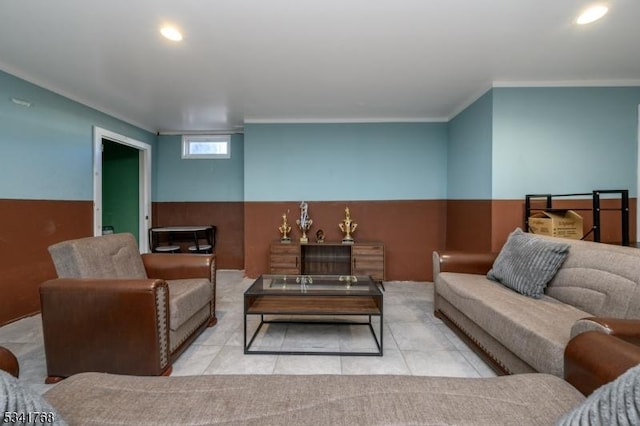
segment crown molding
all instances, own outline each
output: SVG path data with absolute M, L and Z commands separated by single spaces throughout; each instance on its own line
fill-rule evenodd
M 159 136 L 190 136 L 205 135 L 220 136 L 225 135 L 244 134 L 244 128 L 235 128 L 233 129 L 202 130 L 195 131 L 191 130 L 166 130 L 158 131 L 157 134 Z
M 134 126 L 151 133 L 156 133 L 156 130 L 145 124 L 140 123 L 124 117 L 114 112 L 94 104 L 82 98 L 72 95 L 65 91 L 61 90 L 50 84 L 26 75 L 22 72 L 3 63 L 0 63 L 0 70 L 8 74 L 9 75 L 22 80 L 46 90 L 73 102 L 78 103 L 130 125 Z
M 493 88 L 538 88 L 585 87 L 635 87 L 640 86 L 640 80 L 636 79 L 625 79 L 623 80 L 578 80 L 556 81 L 495 81 L 486 85 L 480 90 L 466 100 L 453 110 L 446 120 L 448 122 L 455 118 L 459 114 L 475 102 L 481 97 Z
M 615 80 L 589 80 L 545 81 L 495 81 L 491 84 L 493 88 L 523 88 L 530 87 L 534 88 L 541 87 L 548 87 L 552 88 L 557 87 L 626 87 L 624 86 L 633 87 L 640 86 L 640 79 L 619 79 Z
M 447 122 L 449 122 L 483 96 L 493 88 L 493 84 L 485 84 L 481 89 L 476 92 L 466 100 L 457 107 L 453 109 L 451 113 L 447 116 Z
M 640 79 L 612 79 L 608 80 L 569 80 L 547 81 L 518 81 L 496 80 L 482 86 L 478 91 L 454 108 L 446 117 L 378 117 L 356 118 L 249 118 L 244 120 L 244 124 L 338 124 L 393 123 L 448 123 L 493 88 L 549 88 L 572 87 L 640 87 Z M 82 98 L 70 94 L 47 83 L 27 75 L 19 70 L 0 62 L 0 70 L 10 75 L 58 95 L 73 102 L 76 102 L 128 124 L 159 135 L 206 134 L 237 134 L 244 133 L 244 129 L 231 129 L 196 131 L 165 130 L 159 131 L 143 124 L 122 116 L 115 112 L 104 108 Z
M 249 118 L 244 120 L 244 124 L 336 124 L 381 123 L 432 123 L 447 122 L 447 117 L 435 117 L 433 118 L 359 118 L 355 119 L 345 118 L 303 118 L 299 119 L 285 118 L 271 118 L 267 119 Z

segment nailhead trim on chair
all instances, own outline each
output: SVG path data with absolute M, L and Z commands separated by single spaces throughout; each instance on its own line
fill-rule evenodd
M 216 313 L 216 297 L 217 291 L 216 287 L 217 283 L 216 278 L 216 260 L 215 255 L 212 260 L 210 268 L 211 268 L 210 277 L 211 275 L 211 280 L 213 287 L 213 298 L 211 304 L 211 317 L 215 317 Z
M 167 304 L 167 297 L 168 289 L 166 285 L 156 287 L 155 297 L 156 299 L 156 307 L 158 315 L 157 329 L 160 349 L 160 366 L 163 370 L 168 365 L 169 361 L 168 348 L 169 344 L 167 336 L 168 336 L 167 324 L 168 320 L 166 308 Z

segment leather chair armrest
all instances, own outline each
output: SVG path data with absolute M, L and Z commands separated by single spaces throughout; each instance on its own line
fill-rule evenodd
M 573 327 L 571 336 L 574 337 L 587 331 L 596 331 L 618 337 L 621 339 L 640 346 L 640 320 L 636 319 L 628 319 L 601 317 L 588 317 L 577 321 Z
M 19 374 L 19 364 L 17 359 L 13 353 L 8 349 L 0 346 L 0 369 L 5 371 L 17 378 L 18 378 Z
M 194 278 L 206 278 L 215 284 L 215 254 L 182 254 L 148 253 L 142 255 L 143 263 L 149 277 L 158 278 L 168 280 Z
M 150 375 L 164 374 L 170 369 L 169 346 L 169 295 L 166 281 L 158 279 L 73 279 L 65 278 L 49 280 L 40 286 L 40 293 L 43 329 L 49 383 L 76 373 L 86 371 L 99 371 L 117 374 Z
M 434 251 L 433 255 L 434 269 L 434 279 L 438 272 L 452 272 L 476 274 L 486 275 L 491 268 L 498 254 L 490 252 L 474 252 L 446 251 L 440 252 Z
M 564 357 L 564 378 L 587 397 L 599 387 L 616 379 L 630 368 L 640 364 L 640 347 L 616 337 L 596 331 L 588 331 L 577 336 L 570 340 L 565 350 Z
M 146 291 L 150 292 L 159 286 L 167 286 L 163 279 L 156 278 L 146 279 L 127 279 L 109 278 L 105 279 L 89 278 L 58 278 L 49 280 L 41 284 L 40 289 L 41 294 L 55 293 L 62 291 L 66 291 L 90 294 L 133 292 Z

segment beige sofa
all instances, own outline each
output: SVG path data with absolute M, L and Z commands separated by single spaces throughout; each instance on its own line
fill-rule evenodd
M 640 347 L 598 332 L 587 332 L 571 341 L 567 362 L 576 373 L 571 384 L 555 376 L 543 374 L 528 374 L 489 378 L 462 378 L 366 375 L 241 376 L 149 377 L 122 376 L 96 373 L 82 373 L 66 379 L 45 393 L 44 398 L 34 394 L 8 375 L 0 373 L 0 408 L 12 415 L 26 411 L 44 413 L 47 420 L 58 420 L 73 425 L 215 424 L 236 425 L 383 425 L 394 424 L 553 425 L 561 418 L 569 424 L 578 424 L 579 419 L 589 416 L 593 424 L 610 424 L 612 414 L 631 425 L 640 415 L 640 368 L 631 368 L 640 362 Z M 0 369 L 14 370 L 16 363 L 10 353 L 0 351 Z M 585 384 L 597 387 L 608 382 L 586 399 L 577 389 Z M 602 358 L 603 348 L 608 356 Z
M 542 372 L 564 377 L 563 354 L 568 343 L 572 337 L 591 329 L 616 335 L 630 341 L 640 342 L 640 249 L 584 241 L 563 239 L 569 246 L 568 256 L 547 287 L 541 300 L 522 295 L 486 277 L 486 273 L 491 269 L 497 253 L 433 252 L 435 314 L 463 336 L 501 373 L 521 373 Z M 534 238 L 542 238 L 548 241 L 560 241 L 550 237 L 527 234 Z

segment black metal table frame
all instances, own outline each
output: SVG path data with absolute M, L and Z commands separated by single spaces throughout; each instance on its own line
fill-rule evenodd
M 341 315 L 316 313 L 310 314 L 306 313 L 292 314 L 250 313 L 244 312 L 244 354 L 268 354 L 291 355 L 329 355 L 352 356 L 383 356 L 383 311 L 381 306 L 379 315 L 369 314 L 370 315 L 358 314 L 339 314 Z M 326 325 L 363 325 L 368 326 L 378 349 L 378 352 L 324 351 L 282 351 L 250 350 L 250 348 L 264 324 L 303 324 Z M 348 322 L 328 321 L 306 321 L 284 320 L 265 320 L 264 315 L 321 316 L 368 316 L 368 322 L 346 321 Z M 248 315 L 260 315 L 261 321 L 249 342 L 247 344 L 247 321 Z M 379 317 L 380 328 L 379 333 L 379 340 L 376 335 L 372 321 L 373 316 Z

